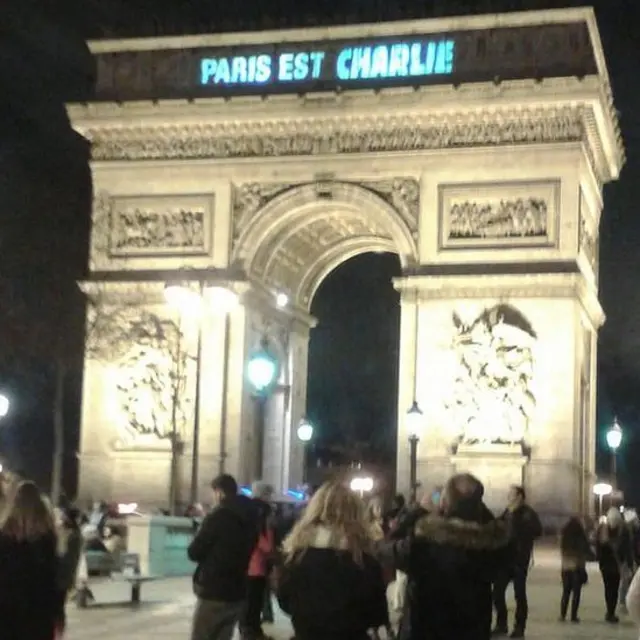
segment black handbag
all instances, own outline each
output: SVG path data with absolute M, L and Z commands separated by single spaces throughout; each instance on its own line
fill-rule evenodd
M 578 573 L 579 583 L 584 586 L 588 584 L 588 573 L 585 567 L 584 567 L 577 569 Z

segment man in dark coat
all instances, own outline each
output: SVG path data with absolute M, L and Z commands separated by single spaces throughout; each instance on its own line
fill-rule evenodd
M 509 536 L 505 524 L 489 518 L 482 502 L 482 484 L 471 474 L 459 474 L 450 479 L 443 492 L 440 513 L 423 515 L 415 525 L 412 535 L 403 540 L 390 543 L 385 547 L 385 554 L 391 552 L 398 568 L 407 574 L 409 583 L 400 636 L 404 640 L 487 640 L 491 635 L 492 593 L 491 589 L 496 570 L 504 563 Z
M 542 535 L 542 526 L 538 515 L 526 502 L 526 496 L 524 488 L 519 486 L 513 486 L 510 491 L 508 507 L 501 516 L 501 520 L 507 523 L 510 532 L 509 555 L 509 563 L 505 571 L 499 574 L 494 585 L 493 598 L 496 611 L 496 624 L 493 634 L 495 638 L 508 634 L 507 606 L 505 594 L 509 583 L 513 582 L 514 594 L 516 603 L 515 622 L 511 638 L 524 638 L 528 612 L 528 604 L 526 588 L 527 579 L 535 540 Z
M 258 518 L 253 500 L 238 494 L 237 483 L 232 476 L 223 474 L 213 480 L 212 487 L 218 504 L 204 519 L 188 549 L 188 558 L 198 564 L 193 578 L 194 592 L 198 599 L 193 619 L 192 640 L 231 640 L 245 601 L 247 590 L 247 573 L 250 557 L 258 539 Z

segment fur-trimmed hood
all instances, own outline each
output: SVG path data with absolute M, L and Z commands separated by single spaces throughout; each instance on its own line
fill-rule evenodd
M 495 550 L 506 546 L 509 542 L 509 533 L 507 525 L 503 521 L 496 520 L 483 524 L 454 517 L 444 517 L 437 515 L 425 515 L 417 522 L 414 531 L 417 538 L 436 544 L 445 545 L 475 550 Z

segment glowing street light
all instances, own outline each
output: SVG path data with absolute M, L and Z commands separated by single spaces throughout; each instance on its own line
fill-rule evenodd
M 623 438 L 623 432 L 616 417 L 613 424 L 606 434 L 606 441 L 611 453 L 612 475 L 614 483 L 617 487 L 618 482 L 617 475 L 617 454 L 620 446 L 621 446 Z
M 169 305 L 177 310 L 180 314 L 190 316 L 199 314 L 202 308 L 202 296 L 200 292 L 186 285 L 170 283 L 165 285 L 164 292 L 165 299 Z
M 200 397 L 202 354 L 202 324 L 200 320 L 206 303 L 214 312 L 225 313 L 223 376 L 222 400 L 220 429 L 221 435 L 221 443 L 224 443 L 227 429 L 227 394 L 229 358 L 229 343 L 230 325 L 229 314 L 239 303 L 239 295 L 231 288 L 221 284 L 207 284 L 201 280 L 195 288 L 186 283 L 167 283 L 164 289 L 165 301 L 181 315 L 198 319 L 197 334 L 194 409 L 194 423 L 191 470 L 190 503 L 195 504 L 198 500 L 200 413 Z M 172 425 L 173 436 L 170 499 L 170 507 L 174 509 L 177 496 L 177 477 L 178 473 L 177 458 L 176 425 Z M 221 444 L 221 452 L 219 473 L 224 473 L 224 457 Z
M 269 396 L 278 382 L 280 370 L 280 364 L 277 357 L 270 351 L 267 338 L 263 338 L 259 349 L 250 356 L 246 366 L 246 375 L 249 383 L 252 387 L 255 407 L 256 432 L 258 436 L 257 454 L 255 460 L 255 477 L 262 477 L 263 472 L 264 440 L 267 422 L 266 408 Z
M 350 483 L 350 489 L 355 492 L 359 493 L 362 498 L 365 493 L 369 493 L 373 490 L 374 484 L 373 478 L 369 477 L 354 477 Z
M 623 433 L 616 417 L 612 426 L 609 430 L 606 435 L 607 444 L 612 451 L 616 452 L 622 443 Z
M 210 304 L 214 311 L 229 313 L 239 305 L 239 298 L 238 293 L 228 287 L 219 285 L 205 287 L 204 293 L 207 300 Z
M 303 453 L 303 481 L 306 481 L 307 471 L 309 462 L 308 458 L 309 450 L 309 444 L 313 437 L 314 433 L 314 428 L 311 422 L 305 418 L 301 418 L 297 431 L 297 436 L 304 448 Z
M 282 309 L 283 308 L 287 307 L 289 303 L 289 297 L 286 293 L 282 292 L 278 292 L 276 296 L 276 303 L 277 307 Z
M 297 431 L 297 435 L 299 440 L 304 443 L 307 443 L 311 441 L 313 437 L 314 430 L 313 426 L 307 419 L 303 418 L 300 422 Z
M 8 415 L 10 408 L 10 401 L 8 397 L 4 394 L 0 393 L 0 418 L 4 418 Z
M 593 492 L 598 498 L 598 503 L 599 507 L 598 512 L 600 518 L 603 514 L 603 501 L 604 497 L 612 494 L 613 488 L 611 484 L 607 483 L 596 483 L 593 487 Z
M 251 356 L 247 364 L 247 377 L 254 390 L 257 395 L 263 395 L 267 393 L 277 380 L 279 365 L 278 361 L 268 350 L 266 344 L 263 343 L 260 349 Z

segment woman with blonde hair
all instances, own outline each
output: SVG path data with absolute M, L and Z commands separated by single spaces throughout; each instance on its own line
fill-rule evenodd
M 381 566 L 372 555 L 373 542 L 363 503 L 360 498 L 343 485 L 336 483 L 326 483 L 315 493 L 303 515 L 283 543 L 285 559 L 278 589 L 278 598 L 282 609 L 291 616 L 296 640 L 366 640 L 368 630 L 385 626 L 388 617 L 385 587 Z
M 22 482 L 7 499 L 0 517 L 0 616 L 3 640 L 52 640 L 62 621 L 62 604 L 57 585 L 57 550 L 55 528 L 52 515 L 38 488 L 32 482 Z

